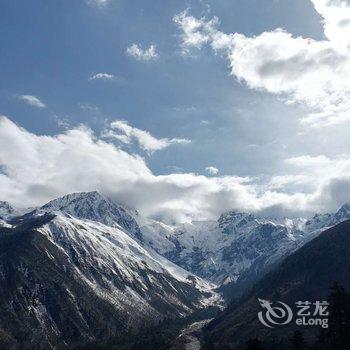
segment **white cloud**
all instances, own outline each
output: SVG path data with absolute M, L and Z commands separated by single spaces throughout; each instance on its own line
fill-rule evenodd
M 143 150 L 151 154 L 156 151 L 161 150 L 174 144 L 187 144 L 191 142 L 191 141 L 187 139 L 175 138 L 171 139 L 165 138 L 158 139 L 153 136 L 147 131 L 142 130 L 131 126 L 125 121 L 121 120 L 117 120 L 111 123 L 110 128 L 103 133 L 103 137 L 113 138 L 121 142 L 126 144 L 130 144 L 136 141 Z
M 159 58 L 159 55 L 154 44 L 151 44 L 148 49 L 144 49 L 139 45 L 134 43 L 131 46 L 126 49 L 126 53 L 132 57 L 138 60 L 142 61 L 146 61 L 155 60 Z
M 19 98 L 26 103 L 34 107 L 41 109 L 45 108 L 46 106 L 38 97 L 31 95 L 20 95 Z
M 90 81 L 95 80 L 114 80 L 116 78 L 113 74 L 107 73 L 97 73 L 92 75 L 91 75 L 88 80 Z
M 215 167 L 211 166 L 207 167 L 205 169 L 208 174 L 213 175 L 217 175 L 219 173 L 219 169 Z
M 96 5 L 100 7 L 104 7 L 111 1 L 109 0 L 86 0 L 88 4 Z
M 330 41 L 338 46 L 345 47 L 350 43 L 350 4 L 349 0 L 311 0 L 317 12 L 321 14 L 324 19 L 323 26 L 324 24 L 324 31 L 326 36 Z
M 114 145 L 99 138 L 89 129 L 85 127 L 74 128 L 54 136 L 40 136 L 33 134 L 18 126 L 5 117 L 0 117 L 0 185 L 1 199 L 10 201 L 19 206 L 32 206 L 41 204 L 53 198 L 71 192 L 97 190 L 113 197 L 119 201 L 136 208 L 146 215 L 172 220 L 215 218 L 223 211 L 231 209 L 289 215 L 318 211 L 333 210 L 350 198 L 350 157 L 345 156 L 335 159 L 322 156 L 313 157 L 307 156 L 296 157 L 287 160 L 285 175 L 290 175 L 289 180 L 277 190 L 253 179 L 230 176 L 222 177 L 209 177 L 186 173 L 155 176 L 150 170 L 142 157 L 125 152 Z M 306 179 L 298 179 L 304 184 L 301 189 L 290 194 L 284 188 L 299 174 L 305 175 Z
M 324 155 L 313 156 L 306 155 L 285 159 L 284 174 L 273 176 L 268 184 L 264 189 L 266 191 L 274 191 L 279 190 L 285 193 L 298 193 L 308 199 L 306 205 L 310 210 L 317 211 L 325 211 L 334 210 L 346 202 L 350 202 L 350 156 L 346 155 L 330 158 Z
M 71 125 L 68 118 L 66 117 L 61 117 L 56 115 L 54 118 L 58 127 L 66 130 L 70 128 L 71 126 Z
M 236 177 L 218 178 L 208 178 L 191 174 L 174 174 L 158 176 L 154 175 L 140 156 L 128 154 L 111 143 L 102 140 L 85 127 L 73 128 L 55 136 L 40 136 L 33 134 L 18 126 L 5 117 L 0 117 L 0 164 L 3 170 L 0 174 L 0 191 L 2 199 L 7 200 L 21 206 L 31 206 L 41 204 L 53 198 L 70 192 L 96 190 L 114 197 L 119 201 L 135 207 L 147 215 L 180 220 L 191 217 L 197 218 L 218 215 L 220 211 L 230 207 L 242 206 L 246 209 L 246 203 L 254 203 L 254 188 L 250 186 L 246 179 Z
M 198 49 L 203 48 L 201 47 L 211 41 L 211 34 L 216 26 L 219 22 L 217 17 L 215 17 L 211 20 L 208 21 L 204 18 L 198 19 L 188 14 L 188 10 L 187 10 L 173 17 L 174 22 L 181 28 L 183 32 L 180 37 L 182 44 L 182 50 L 183 54 L 188 54 L 190 49 L 194 47 Z
M 217 29 L 219 22 L 217 18 L 210 20 L 203 18 L 198 19 L 190 15 L 186 11 L 174 17 L 174 22 L 182 29 L 181 42 L 183 51 L 188 51 L 192 48 L 198 49 L 207 44 L 228 59 L 232 75 L 253 89 L 264 90 L 283 97 L 287 103 L 297 103 L 305 105 L 309 110 L 308 115 L 301 121 L 305 124 L 317 127 L 341 123 L 350 120 L 350 44 L 350 2 L 338 0 L 312 0 L 316 10 L 323 16 L 325 33 L 327 40 L 319 41 L 302 37 L 294 37 L 289 33 L 281 29 L 265 32 L 257 36 L 251 37 L 236 33 L 227 34 Z
M 304 188 L 312 189 L 317 189 L 325 183 L 328 182 L 334 178 L 339 178 L 350 175 L 350 157 L 346 155 L 339 156 L 335 158 L 330 158 L 324 155 L 315 156 L 303 155 L 304 156 L 294 157 L 285 160 L 285 164 L 290 173 L 293 173 L 293 175 L 299 177 L 299 181 L 304 185 Z

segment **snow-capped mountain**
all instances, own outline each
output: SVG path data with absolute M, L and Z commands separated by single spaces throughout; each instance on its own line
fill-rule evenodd
M 226 283 L 237 280 L 241 274 L 252 266 L 258 260 L 262 261 L 263 258 L 270 261 L 284 255 L 287 251 L 297 247 L 297 242 L 304 237 L 303 227 L 305 220 L 276 220 L 256 217 L 252 214 L 233 212 L 228 212 L 221 215 L 217 221 L 207 221 L 195 222 L 179 225 L 175 227 L 159 226 L 153 223 L 151 227 L 157 227 L 163 230 L 163 241 L 153 241 L 150 233 L 150 226 L 140 228 L 145 235 L 144 240 L 159 252 L 180 266 L 200 276 L 218 284 Z
M 8 202 L 4 201 L 0 201 L 0 219 L 2 219 L 4 220 L 10 217 L 11 216 L 16 214 L 16 209 L 9 204 Z
M 283 349 L 300 348 L 290 346 L 291 341 L 285 334 L 292 334 L 297 329 L 302 329 L 304 337 L 310 341 L 319 337 L 320 327 L 295 327 L 294 321 L 281 327 L 273 327 L 269 328 L 262 324 L 257 316 L 261 308 L 259 300 L 279 300 L 289 305 L 294 305 L 296 300 L 329 300 L 329 294 L 336 281 L 338 287 L 350 290 L 350 221 L 347 220 L 325 231 L 313 240 L 288 257 L 280 264 L 258 282 L 251 291 L 234 305 L 207 327 L 205 333 L 205 339 L 209 339 L 210 349 L 242 349 L 242 344 L 257 336 L 264 342 L 264 349 Z M 345 346 L 333 346 L 325 348 L 337 350 L 349 348 L 349 342 L 344 342 Z M 322 349 L 322 342 L 318 342 L 316 346 L 310 346 L 311 349 Z M 285 338 L 287 342 L 279 341 L 276 347 L 276 340 Z M 308 347 L 300 346 L 306 350 Z M 328 338 L 331 333 L 327 333 Z
M 127 208 L 104 196 L 95 191 L 70 194 L 54 200 L 26 215 L 29 216 L 49 212 L 89 222 L 100 223 L 106 226 L 116 228 L 137 241 L 142 247 L 156 252 L 181 267 L 200 277 L 219 285 L 237 281 L 243 276 L 252 274 L 259 275 L 259 270 L 264 271 L 271 265 L 300 247 L 326 229 L 338 223 L 350 218 L 350 204 L 346 204 L 333 214 L 318 214 L 309 220 L 303 219 L 280 219 L 260 217 L 254 214 L 231 211 L 224 213 L 215 221 L 194 221 L 190 223 L 171 225 L 143 217 L 134 209 Z
M 319 214 L 310 219 L 277 219 L 260 217 L 254 214 L 231 211 L 224 213 L 216 220 L 170 225 L 144 217 L 135 210 L 127 208 L 96 192 L 68 194 L 21 216 L 6 202 L 0 203 L 0 253 L 7 258 L 0 261 L 0 281 L 4 287 L 0 293 L 9 293 L 0 306 L 0 332 L 4 332 L 16 341 L 22 336 L 15 332 L 16 318 L 20 317 L 23 324 L 36 324 L 37 337 L 47 337 L 47 343 L 62 344 L 76 333 L 64 326 L 73 322 L 78 328 L 77 332 L 80 343 L 92 339 L 101 334 L 117 332 L 121 328 L 135 327 L 170 316 L 182 316 L 210 305 L 222 305 L 222 299 L 216 288 L 221 285 L 221 291 L 231 295 L 242 293 L 272 267 L 326 229 L 350 218 L 350 205 L 346 204 L 333 214 Z M 57 309 L 61 310 L 67 302 L 69 311 L 64 316 L 64 320 L 57 320 Z M 100 321 L 100 314 L 119 326 L 114 329 L 106 328 L 105 322 Z M 18 313 L 13 311 L 13 305 L 22 311 Z M 94 324 L 98 324 L 98 330 L 94 330 Z M 3 314 L 1 310 L 12 310 Z M 83 306 L 90 305 L 88 309 Z
M 307 232 L 311 232 L 328 227 L 331 227 L 343 221 L 350 219 L 350 203 L 345 203 L 337 212 L 332 214 L 328 213 L 324 214 L 317 214 L 309 220 L 307 221 L 305 225 L 305 229 Z
M 68 348 L 83 344 L 97 338 L 102 339 L 117 334 L 125 329 L 125 321 L 123 315 L 116 310 L 113 305 L 98 296 L 88 284 L 84 282 L 64 251 L 35 229 L 53 219 L 53 215 L 44 215 L 39 218 L 29 219 L 15 227 L 0 227 L 0 349 L 41 349 Z
M 174 226 L 170 226 L 155 222 L 144 223 L 141 229 L 146 243 L 178 265 L 204 278 L 217 284 L 235 283 L 242 290 L 251 284 L 272 266 L 296 250 L 328 228 L 350 218 L 350 205 L 346 204 L 333 214 L 319 214 L 308 220 L 302 218 L 298 219 L 286 219 L 264 218 L 253 214 L 230 211 L 221 215 L 217 221 L 195 222 Z
M 154 251 L 143 247 L 135 240 L 122 230 L 96 222 L 83 220 L 63 214 L 59 214 L 52 220 L 37 230 L 42 233 L 65 252 L 83 280 L 93 288 L 99 296 L 107 300 L 120 310 L 129 310 L 131 318 L 130 324 L 141 322 L 148 318 L 161 318 L 164 310 L 180 315 L 186 315 L 195 309 L 205 307 L 210 299 L 219 301 L 219 297 L 213 290 L 216 286 L 203 280 L 175 265 Z
M 221 295 L 214 290 L 217 286 L 204 280 L 174 264 L 134 237 L 134 231 L 130 232 L 125 229 L 125 221 L 120 221 L 121 214 L 129 219 L 125 212 L 117 211 L 118 206 L 95 193 L 84 193 L 63 197 L 20 217 L 11 219 L 7 227 L 0 227 L 0 255 L 5 257 L 0 262 L 0 295 L 4 296 L 0 302 L 0 333 L 4 332 L 8 338 L 21 348 L 21 337 L 25 336 L 26 341 L 40 342 L 41 336 L 46 345 L 61 345 L 74 342 L 82 343 L 112 336 L 121 329 L 136 328 L 157 322 L 165 317 L 179 317 L 189 315 L 194 311 L 214 305 L 219 306 L 223 305 Z M 24 327 L 22 333 L 17 331 L 16 321 Z M 132 228 L 138 228 L 136 221 L 132 221 Z M 112 322 L 117 328 L 108 325 Z M 32 332 L 26 333 L 27 327 Z
M 102 223 L 108 226 L 122 228 L 129 234 L 131 234 L 134 238 L 141 239 L 141 235 L 139 227 L 133 216 L 137 216 L 137 212 L 120 205 L 108 198 L 95 191 L 91 192 L 73 193 L 51 201 L 40 208 L 39 211 L 52 212 L 61 212 L 69 214 L 74 217 L 82 219 L 94 221 Z

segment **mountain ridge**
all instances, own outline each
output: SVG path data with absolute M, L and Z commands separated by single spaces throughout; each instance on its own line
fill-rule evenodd
M 30 254 L 25 250 L 17 251 L 18 263 L 11 258 L 7 264 L 13 268 L 20 284 L 11 290 L 13 300 L 23 300 L 19 305 L 23 310 L 22 317 L 34 317 L 33 322 L 40 322 L 39 318 L 47 320 L 41 326 L 56 329 L 57 335 L 50 334 L 48 341 L 57 344 L 67 341 L 74 342 L 74 336 L 53 320 L 45 294 L 36 294 L 39 302 L 33 304 L 29 291 L 37 285 L 43 290 L 50 290 L 55 282 L 49 274 L 47 284 L 38 266 L 30 259 L 44 261 L 56 275 L 65 275 L 60 266 L 69 266 L 68 282 L 62 277 L 58 296 L 54 296 L 54 302 L 60 306 L 67 293 L 73 298 L 70 306 L 73 317 L 80 319 L 78 328 L 79 342 L 93 341 L 101 337 L 108 337 L 108 331 L 102 322 L 99 327 L 100 336 L 86 326 L 87 314 L 79 315 L 79 309 L 73 301 L 86 291 L 86 303 L 95 303 L 111 309 L 108 317 L 123 321 L 112 333 L 157 322 L 165 317 L 183 317 L 209 306 L 223 307 L 222 292 L 227 299 L 241 296 L 257 281 L 296 251 L 310 242 L 329 226 L 350 218 L 350 205 L 344 204 L 335 214 L 319 214 L 308 220 L 298 219 L 260 217 L 256 214 L 230 211 L 221 214 L 218 220 L 196 221 L 175 225 L 170 225 L 142 216 L 135 210 L 125 207 L 95 191 L 70 194 L 56 199 L 19 217 L 18 212 L 9 210 L 0 225 L 0 248 L 10 238 L 19 240 L 28 233 L 31 240 L 23 240 L 19 246 L 23 248 L 23 241 L 38 255 Z M 5 338 L 15 343 L 21 339 L 21 335 L 6 328 L 6 322 L 15 318 L 15 314 L 8 313 L 0 317 L 0 334 L 5 334 Z M 5 285 L 12 282 L 10 274 L 6 272 L 6 266 L 0 266 L 0 277 Z M 37 279 L 34 284 L 23 279 L 29 271 Z M 17 294 L 22 287 L 28 290 L 27 294 Z M 94 314 L 99 315 L 102 309 L 95 309 Z M 40 340 L 32 338 L 33 343 Z M 10 306 L 3 305 L 8 311 Z
M 28 214 L 30 215 L 36 212 L 63 212 L 78 218 L 88 220 L 100 222 L 108 226 L 117 227 L 123 229 L 137 239 L 141 240 L 142 236 L 138 225 L 134 217 L 131 213 L 132 211 L 112 200 L 102 195 L 96 191 L 92 191 L 88 192 L 78 192 L 69 194 L 52 200 Z M 137 214 L 137 212 L 133 212 L 132 214 Z
M 77 218 L 65 212 L 46 212 L 38 210 L 12 221 L 12 225 L 0 228 L 0 280 L 3 287 L 0 292 L 4 294 L 2 309 L 6 311 L 0 314 L 0 333 L 4 333 L 6 338 L 21 349 L 25 349 L 24 340 L 32 344 L 27 349 L 40 349 L 39 344 L 45 349 L 63 346 L 65 342 L 81 344 L 114 336 L 119 332 L 155 324 L 165 318 L 184 317 L 195 311 L 211 306 L 222 307 L 223 302 L 219 294 L 214 291 L 215 286 L 180 268 L 153 251 L 142 246 L 140 242 L 119 227 L 108 226 L 99 222 Z M 97 331 L 93 331 L 88 309 L 82 307 L 77 301 L 83 302 L 87 305 L 94 304 L 90 311 L 96 315 Z M 16 320 L 19 316 L 26 329 L 21 332 L 16 330 Z M 30 334 L 30 322 L 35 324 L 35 334 Z M 69 313 L 62 312 L 66 299 Z M 107 325 L 114 322 L 117 328 L 113 329 Z M 65 324 L 72 326 L 72 332 L 68 331 Z M 13 304 L 17 305 L 17 311 L 10 308 Z M 59 282 L 59 288 L 55 287 Z
M 350 218 L 350 203 L 345 203 L 335 214 L 316 214 L 308 220 L 301 218 L 280 218 L 262 217 L 256 214 L 230 210 L 221 214 L 217 220 L 203 221 L 195 221 L 189 223 L 170 225 L 144 217 L 135 210 L 125 207 L 95 191 L 73 193 L 53 200 L 30 213 L 37 212 L 62 212 L 81 219 L 95 221 L 114 227 L 118 227 L 142 243 L 176 264 L 200 277 L 220 285 L 235 285 L 234 290 L 244 289 L 246 285 L 250 285 L 272 267 L 286 256 L 317 236 L 328 227 Z
M 332 286 L 336 282 L 342 284 L 346 289 L 350 289 L 350 220 L 346 220 L 323 232 L 317 237 L 286 258 L 282 263 L 267 274 L 258 282 L 241 299 L 235 302 L 220 316 L 209 325 L 207 331 L 207 338 L 211 345 L 210 349 L 242 349 L 247 340 L 258 338 L 265 341 L 269 349 L 274 338 L 289 336 L 296 330 L 303 331 L 307 339 L 314 341 L 318 333 L 317 328 L 307 327 L 299 328 L 292 322 L 286 326 L 282 326 L 271 329 L 264 326 L 259 322 L 258 313 L 261 309 L 258 299 L 273 301 L 282 301 L 292 307 L 299 300 L 316 302 L 326 300 Z

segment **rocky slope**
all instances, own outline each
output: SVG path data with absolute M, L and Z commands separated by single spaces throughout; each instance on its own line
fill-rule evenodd
M 125 328 L 125 322 L 122 315 L 117 313 L 110 303 L 99 297 L 84 280 L 82 280 L 66 254 L 62 250 L 43 235 L 36 231 L 36 227 L 53 218 L 45 216 L 41 222 L 32 221 L 23 226 L 15 228 L 0 228 L 0 349 L 50 349 L 56 346 L 64 348 L 68 345 L 80 344 L 91 340 L 97 337 L 105 337 L 108 333 L 117 334 Z
M 300 300 L 313 302 L 326 300 L 332 286 L 335 282 L 339 283 L 349 290 L 350 286 L 350 221 L 345 221 L 325 231 L 287 258 L 275 269 L 266 275 L 240 302 L 233 305 L 220 317 L 212 322 L 207 331 L 207 338 L 211 349 L 242 349 L 248 339 L 258 338 L 267 342 L 267 348 L 270 348 L 272 339 L 289 336 L 297 329 L 304 332 L 307 339 L 315 339 L 320 329 L 316 327 L 296 326 L 295 318 L 285 326 L 264 327 L 259 321 L 258 312 L 262 310 L 258 299 L 273 301 L 281 301 L 287 303 L 295 311 L 295 303 Z
M 17 212 L 15 208 L 11 206 L 8 202 L 4 201 L 0 201 L 0 219 L 4 220 L 14 215 L 16 215 Z
M 350 204 L 345 204 L 336 213 L 317 215 L 310 219 L 281 219 L 260 217 L 249 213 L 242 213 L 233 211 L 222 214 L 217 221 L 209 221 L 195 222 L 173 226 L 154 221 L 139 220 L 144 242 L 175 263 L 199 276 L 222 286 L 222 290 L 231 297 L 236 297 L 240 295 L 269 270 L 287 256 L 317 236 L 326 229 L 350 218 Z
M 47 212 L 62 212 L 68 214 L 77 218 L 99 222 L 108 226 L 121 228 L 134 237 L 134 238 L 141 239 L 141 235 L 139 227 L 133 216 L 137 216 L 137 212 L 127 208 L 106 197 L 95 191 L 91 192 L 73 193 L 51 201 L 40 208 L 36 211 Z
M 335 214 L 316 215 L 309 220 L 264 218 L 252 214 L 232 211 L 222 214 L 217 221 L 199 221 L 176 225 L 170 225 L 140 216 L 136 210 L 127 208 L 96 192 L 70 194 L 54 200 L 41 207 L 21 216 L 6 202 L 0 204 L 0 255 L 7 258 L 0 260 L 0 276 L 3 287 L 2 313 L 0 317 L 0 338 L 15 346 L 22 346 L 23 339 L 28 338 L 37 345 L 44 338 L 46 346 L 82 343 L 116 334 L 125 330 L 156 322 L 165 317 L 185 316 L 198 309 L 211 305 L 222 305 L 221 296 L 213 289 L 219 285 L 222 292 L 229 298 L 240 296 L 265 274 L 283 260 L 329 227 L 350 218 L 350 205 L 346 204 Z M 97 320 L 105 312 L 107 319 L 115 320 L 115 327 L 110 327 Z M 93 304 L 91 320 L 87 310 L 79 304 L 80 300 L 88 305 Z M 62 312 L 66 298 L 70 299 L 67 313 Z M 35 334 L 29 335 L 30 323 L 35 324 Z M 25 326 L 22 333 L 15 330 L 22 321 Z M 74 322 L 73 332 L 64 327 Z M 94 321 L 97 325 L 96 331 L 90 328 Z
M 14 349 L 48 349 L 56 346 L 65 347 L 113 336 L 128 329 L 133 329 L 157 322 L 165 317 L 179 317 L 188 315 L 194 311 L 210 305 L 222 305 L 221 297 L 213 290 L 215 286 L 173 264 L 150 248 L 143 247 L 141 241 L 135 238 L 135 230 L 127 231 L 125 226 L 131 223 L 133 228 L 137 225 L 129 216 L 114 205 L 110 205 L 94 193 L 88 193 L 58 200 L 21 217 L 12 218 L 9 224 L 0 228 L 0 291 L 1 297 L 0 328 L 0 341 Z M 101 222 L 109 222 L 109 226 Z

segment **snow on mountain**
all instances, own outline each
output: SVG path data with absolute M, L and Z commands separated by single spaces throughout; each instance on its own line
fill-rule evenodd
M 342 222 L 350 219 L 350 203 L 346 203 L 340 207 L 338 211 L 334 213 L 316 214 L 310 219 L 306 221 L 304 229 L 306 233 L 305 241 L 302 244 L 306 243 L 316 237 L 322 232 Z
M 64 217 L 66 221 L 55 228 L 60 227 L 59 231 L 65 232 L 64 227 L 72 227 L 73 220 L 81 220 L 80 226 L 88 230 L 85 225 L 92 225 L 97 233 L 100 229 L 98 224 L 102 224 L 104 228 L 114 229 L 133 240 L 133 244 L 149 252 L 157 253 L 157 262 L 162 256 L 184 269 L 200 277 L 219 285 L 238 281 L 242 276 L 257 275 L 284 257 L 297 249 L 329 227 L 350 218 L 350 204 L 346 204 L 333 214 L 319 214 L 310 219 L 266 218 L 249 213 L 230 211 L 224 213 L 215 221 L 194 221 L 190 223 L 171 225 L 140 216 L 136 210 L 129 209 L 103 196 L 97 192 L 88 192 L 70 194 L 52 201 L 28 215 L 35 213 L 53 212 L 60 218 Z M 103 260 L 109 258 L 100 251 L 95 253 Z M 79 233 L 81 235 L 85 232 L 82 228 Z M 163 260 L 160 264 L 164 264 L 168 260 Z
M 4 201 L 0 201 L 0 219 L 6 219 L 10 217 L 11 216 L 16 214 L 16 209 L 9 204 L 8 202 Z
M 262 257 L 271 260 L 278 257 L 291 247 L 296 246 L 295 242 L 301 239 L 304 234 L 300 229 L 301 224 L 300 220 L 277 220 L 258 218 L 251 214 L 232 212 L 226 212 L 216 221 L 200 221 L 179 225 L 167 230 L 163 227 L 163 238 L 166 237 L 166 243 L 162 243 L 161 250 L 154 241 L 150 243 L 157 251 L 184 268 L 215 283 L 220 284 L 237 280 L 241 273 L 251 267 L 256 260 Z M 148 238 L 150 228 L 141 227 L 142 232 L 146 232 Z
M 142 233 L 142 240 L 144 244 L 150 247 L 162 255 L 166 254 L 166 252 L 176 249 L 176 239 L 173 243 L 173 236 L 176 228 L 175 227 L 155 220 L 143 218 L 140 215 L 136 218 Z
M 90 286 L 82 279 L 64 251 L 50 241 L 47 237 L 35 230 L 54 218 L 50 213 L 37 218 L 29 218 L 14 227 L 0 227 L 0 338 L 0 349 L 55 349 L 78 348 L 83 348 L 85 344 L 98 339 L 103 341 L 126 330 L 125 314 L 121 313 L 108 301 L 98 296 Z
M 308 232 L 312 232 L 320 229 L 324 229 L 335 225 L 343 221 L 350 219 L 350 203 L 345 203 L 336 213 L 330 214 L 331 213 L 321 214 L 317 214 L 312 218 L 306 222 L 305 229 Z
M 153 222 L 140 228 L 146 239 L 146 243 L 178 265 L 208 280 L 218 284 L 224 284 L 237 281 L 241 278 L 251 278 L 251 275 L 257 276 L 274 264 L 300 247 L 326 229 L 350 218 L 350 204 L 346 204 L 333 214 L 319 214 L 310 219 L 267 218 L 259 217 L 250 213 L 231 211 L 222 214 L 217 221 L 209 221 L 195 222 L 173 226 L 165 226 L 160 223 Z M 156 231 L 153 237 L 150 232 Z M 161 236 L 161 241 L 157 238 Z
M 203 279 L 171 262 L 135 236 L 139 227 L 130 212 L 140 219 L 136 212 L 129 211 L 95 192 L 68 195 L 53 201 L 22 216 L 11 218 L 9 224 L 4 221 L 0 222 L 0 253 L 7 257 L 0 261 L 0 285 L 6 287 L 0 289 L 0 294 L 10 291 L 10 299 L 3 298 L 3 306 L 6 310 L 14 304 L 21 312 L 14 310 L 8 313 L 0 313 L 0 323 L 7 324 L 6 331 L 19 341 L 20 337 L 13 323 L 18 317 L 26 324 L 35 324 L 35 334 L 27 334 L 26 338 L 38 342 L 42 336 L 47 343 L 62 344 L 74 337 L 88 341 L 100 336 L 106 337 L 111 336 L 121 328 L 127 330 L 158 322 L 166 317 L 186 316 L 197 310 L 212 306 L 222 307 L 224 303 L 221 294 L 216 291 L 217 286 Z M 109 327 L 110 322 L 115 322 L 116 327 Z M 64 314 L 64 323 L 58 316 Z M 105 324 L 101 315 L 106 315 Z M 14 272 L 16 284 L 13 283 Z M 72 324 L 78 328 L 71 329 Z M 165 228 L 163 224 L 156 225 Z M 98 328 L 94 330 L 94 323 Z
M 272 266 L 329 227 L 350 218 L 350 204 L 346 204 L 333 214 L 319 214 L 310 219 L 279 219 L 262 217 L 249 213 L 230 211 L 224 213 L 215 221 L 194 221 L 190 223 L 170 225 L 139 215 L 136 210 L 129 209 L 95 192 L 71 194 L 57 199 L 20 217 L 14 218 L 16 212 L 7 202 L 0 202 L 0 230 L 7 232 L 13 231 L 21 249 L 14 256 L 8 254 L 12 264 L 19 262 L 17 274 L 22 276 L 14 290 L 13 300 L 21 300 L 23 311 L 29 304 L 35 318 L 50 320 L 50 326 L 38 326 L 45 335 L 51 326 L 61 329 L 51 315 L 45 292 L 52 289 L 58 275 L 63 282 L 56 297 L 59 304 L 69 295 L 70 301 L 70 312 L 81 319 L 81 328 L 87 320 L 87 310 L 82 314 L 75 300 L 81 300 L 81 288 L 86 288 L 86 300 L 93 304 L 95 300 L 103 300 L 105 307 L 112 309 L 109 317 L 117 319 L 129 327 L 142 326 L 146 321 L 153 322 L 168 316 L 182 316 L 209 305 L 222 305 L 222 299 L 216 288 L 219 284 L 223 292 L 230 290 L 232 296 L 238 289 L 241 293 Z M 33 288 L 37 288 L 34 303 L 24 291 Z M 46 261 L 45 273 L 41 274 L 37 261 Z M 35 251 L 29 258 L 30 251 L 26 247 L 26 239 Z M 97 303 L 95 313 L 104 312 Z M 28 273 L 37 276 L 31 279 L 27 278 Z M 0 274 L 0 278 L 6 279 L 6 274 Z M 7 271 L 5 264 L 0 272 Z M 22 316 L 29 319 L 25 311 Z M 44 282 L 49 277 L 47 287 Z M 35 272 L 30 270 L 36 265 Z
M 97 294 L 110 302 L 122 311 L 129 310 L 131 324 L 149 318 L 158 318 L 162 316 L 163 312 L 184 315 L 188 314 L 194 310 L 206 306 L 208 302 L 220 303 L 220 296 L 213 290 L 216 286 L 205 281 L 175 265 L 151 249 L 146 249 L 139 243 L 119 228 L 105 225 L 101 223 L 79 219 L 66 214 L 58 214 L 54 219 L 38 230 L 45 235 L 65 252 L 81 277 L 86 282 L 94 289 Z
M 0 227 L 10 227 L 12 226 L 5 221 L 1 219 L 0 220 Z
M 107 198 L 95 191 L 91 192 L 86 192 L 69 194 L 51 201 L 40 208 L 41 211 L 52 212 L 63 212 L 71 215 L 77 218 L 99 222 L 112 227 L 118 227 L 123 229 L 134 237 L 134 238 L 141 239 L 141 233 L 138 225 L 133 216 L 135 216 L 136 212 L 118 204 L 112 200 Z

